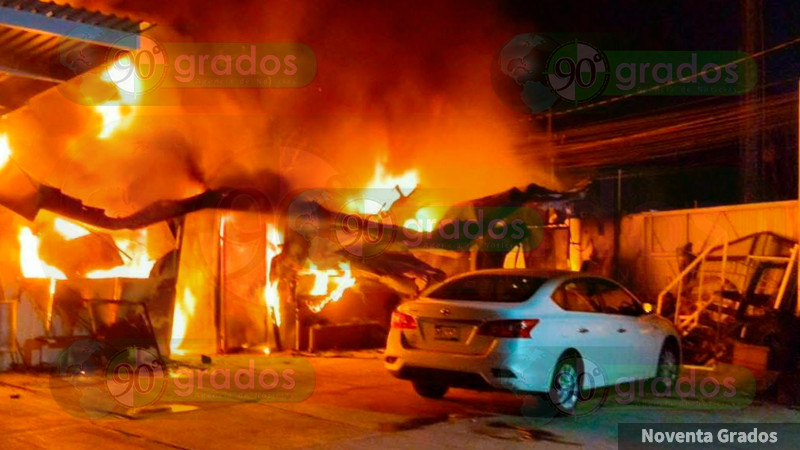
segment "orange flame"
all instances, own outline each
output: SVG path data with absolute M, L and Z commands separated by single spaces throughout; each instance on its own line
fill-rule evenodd
M 410 195 L 416 188 L 419 183 L 419 175 L 417 169 L 411 169 L 400 175 L 394 175 L 388 174 L 382 162 L 377 160 L 373 177 L 362 192 L 364 201 L 355 203 L 354 207 L 358 212 L 366 214 L 376 214 L 382 211 L 388 211 L 394 203 L 402 197 Z
M 0 169 L 2 169 L 8 162 L 10 158 L 12 153 L 8 138 L 8 135 L 4 133 L 5 134 L 0 134 Z
M 156 261 L 150 258 L 146 245 L 147 239 L 147 230 L 139 230 L 137 240 L 118 238 L 114 238 L 115 243 L 124 257 L 128 257 L 128 262 L 122 265 L 110 269 L 91 271 L 84 276 L 90 279 L 97 279 L 121 277 L 122 278 L 135 278 L 140 279 L 149 278 L 151 271 Z
M 355 279 L 352 275 L 349 262 L 341 262 L 338 269 L 318 269 L 314 263 L 308 260 L 301 274 L 309 274 L 314 276 L 314 285 L 309 294 L 315 296 L 324 296 L 323 300 L 313 305 L 309 305 L 309 309 L 315 313 L 319 313 L 327 304 L 340 300 L 346 290 L 355 285 Z M 330 288 L 333 283 L 333 289 Z
M 145 243 L 147 243 L 147 230 L 139 230 L 137 234 L 137 239 L 113 238 L 116 245 L 123 257 L 128 260 L 125 264 L 109 269 L 92 271 L 85 274 L 85 278 L 93 279 L 116 278 L 148 278 L 156 260 L 150 259 Z M 41 240 L 27 227 L 23 227 L 18 236 L 20 244 L 20 264 L 24 278 L 44 278 L 63 279 L 67 278 L 61 270 L 42 261 L 39 255 Z M 53 229 L 66 240 L 76 239 L 91 233 L 87 228 L 62 218 L 55 218 L 53 222 Z
M 328 270 L 319 270 L 315 264 L 309 260 L 306 266 L 307 273 L 314 275 L 314 284 L 309 294 L 316 296 L 326 295 L 328 291 L 329 277 L 330 275 Z
M 423 207 L 416 211 L 415 217 L 406 219 L 404 223 L 404 227 L 410 229 L 421 232 L 430 232 L 437 228 L 440 219 L 446 212 L 447 208 L 439 207 Z
M 186 287 L 182 296 L 176 296 L 172 325 L 172 334 L 170 346 L 171 353 L 175 355 L 183 355 L 187 353 L 181 349 L 188 328 L 188 324 L 194 313 L 196 305 L 196 298 L 188 287 Z
M 20 267 L 24 278 L 38 278 L 65 279 L 67 278 L 61 270 L 44 262 L 39 255 L 40 239 L 27 227 L 22 227 L 19 233 L 18 238 L 20 245 Z M 55 287 L 51 284 L 51 290 Z
M 137 92 L 136 88 L 137 78 L 130 73 L 134 66 L 130 54 L 126 54 L 109 65 L 103 72 L 101 79 L 115 86 L 121 100 L 110 100 L 94 107 L 94 111 L 102 117 L 102 127 L 97 137 L 101 139 L 107 139 L 120 129 L 127 128 L 130 124 L 135 108 L 130 93 Z
M 340 265 L 340 277 L 335 282 L 337 287 L 329 294 L 328 298 L 333 302 L 338 301 L 343 295 L 346 290 L 355 285 L 355 279 L 352 274 L 349 263 L 343 262 Z
M 279 253 L 283 238 L 282 235 L 274 225 L 268 224 L 266 237 L 267 241 L 266 258 L 266 283 L 263 294 L 268 314 L 272 314 L 277 325 L 281 326 L 281 321 L 280 300 L 278 288 L 278 280 L 270 280 L 271 271 L 274 257 Z
M 98 134 L 98 138 L 105 139 L 111 136 L 122 123 L 122 117 L 121 106 L 110 102 L 105 103 L 94 107 L 95 111 L 100 115 L 103 123 L 100 133 Z
M 85 228 L 79 225 L 61 218 L 56 218 L 54 221 L 54 229 L 63 237 L 67 240 L 78 239 L 91 233 Z

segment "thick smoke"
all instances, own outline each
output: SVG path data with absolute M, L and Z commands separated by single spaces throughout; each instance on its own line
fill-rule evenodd
M 17 162 L 34 176 L 84 200 L 87 204 L 108 208 L 111 213 L 128 213 L 158 199 L 186 197 L 208 188 L 234 185 L 259 186 L 265 172 L 279 173 L 294 190 L 329 186 L 363 187 L 372 177 L 376 160 L 384 161 L 390 174 L 417 168 L 423 188 L 442 188 L 439 201 L 448 204 L 535 182 L 548 185 L 547 164 L 519 164 L 512 147 L 523 138 L 517 115 L 496 99 L 489 78 L 489 67 L 498 49 L 519 30 L 509 29 L 490 2 L 354 2 L 346 6 L 339 2 L 185 1 L 153 1 L 69 2 L 73 4 L 159 23 L 149 34 L 156 40 L 179 42 L 301 42 L 311 47 L 317 56 L 317 76 L 309 86 L 295 89 L 176 89 L 155 91 L 159 103 L 137 107 L 130 125 L 106 140 L 96 138 L 101 119 L 91 108 L 73 103 L 56 91 L 48 92 L 8 119 Z M 291 192 L 270 193 L 279 202 Z

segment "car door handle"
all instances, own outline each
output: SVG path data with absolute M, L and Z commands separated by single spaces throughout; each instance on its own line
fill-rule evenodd
M 579 328 L 577 331 L 580 333 L 587 333 L 589 330 L 586 328 Z
M 620 328 L 616 331 L 619 333 L 625 333 L 627 330 L 623 328 Z

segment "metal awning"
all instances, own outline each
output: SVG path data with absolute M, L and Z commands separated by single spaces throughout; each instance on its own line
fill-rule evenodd
M 137 49 L 139 45 L 138 34 L 147 27 L 146 23 L 103 13 L 35 0 L 0 0 L 0 116 L 24 105 L 30 98 L 43 91 L 77 76 L 106 62 L 116 49 Z

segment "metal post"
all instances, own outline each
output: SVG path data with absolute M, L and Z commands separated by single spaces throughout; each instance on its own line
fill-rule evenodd
M 225 319 L 224 306 L 224 294 L 226 279 L 226 266 L 225 262 L 226 256 L 225 236 L 226 232 L 226 216 L 223 215 L 220 219 L 219 224 L 219 233 L 217 243 L 217 277 L 215 291 L 215 322 L 217 337 L 216 341 L 218 353 L 225 353 L 226 347 Z
M 680 310 L 682 293 L 683 281 L 683 276 L 679 281 L 676 298 L 675 304 L 675 308 L 674 317 L 673 323 L 677 325 L 679 322 L 679 314 Z
M 0 324 L 0 370 L 5 370 L 9 369 L 18 356 L 17 337 L 17 313 L 18 299 L 9 300 L 3 299 L 0 302 L 0 319 L 4 319 Z
M 761 179 L 763 167 L 761 160 L 763 128 L 763 116 L 756 113 L 759 109 L 763 110 L 764 94 L 762 82 L 760 87 L 750 91 L 742 98 L 745 109 L 744 135 L 740 140 L 740 154 L 743 198 L 745 203 L 763 201 L 764 195 L 770 190 Z M 763 25 L 764 13 L 764 0 L 742 0 L 741 4 L 743 21 L 742 26 L 742 50 L 752 54 L 763 50 L 764 29 Z M 754 76 L 759 80 L 764 80 L 764 65 L 760 64 L 758 74 L 745 74 L 747 78 Z
M 295 343 L 294 347 L 295 351 L 301 351 L 301 335 L 300 337 L 301 328 L 300 311 L 299 304 L 295 298 Z
M 790 278 L 791 278 L 791 273 L 794 268 L 794 264 L 797 256 L 798 249 L 798 245 L 796 244 L 792 249 L 788 263 L 784 274 L 781 281 L 774 305 L 774 310 L 779 310 Z
M 724 296 L 726 281 L 726 274 L 729 244 L 728 232 L 725 232 L 724 237 L 722 261 L 721 274 L 720 276 L 722 285 L 721 286 L 719 295 L 717 297 L 717 309 L 715 337 L 714 358 L 714 367 L 717 367 L 717 353 L 720 346 L 721 330 L 721 319 L 722 315 L 721 313 L 723 297 Z
M 183 294 L 177 292 L 177 277 L 173 284 L 175 291 L 172 297 L 172 305 L 171 309 L 172 313 L 169 327 L 168 338 L 165 346 L 168 355 L 172 355 L 173 345 L 173 326 L 175 319 L 175 310 L 177 306 L 179 296 Z M 175 221 L 176 225 L 176 235 L 177 251 L 174 256 L 175 260 L 174 263 L 180 272 L 180 264 L 183 247 L 185 220 L 185 216 Z

